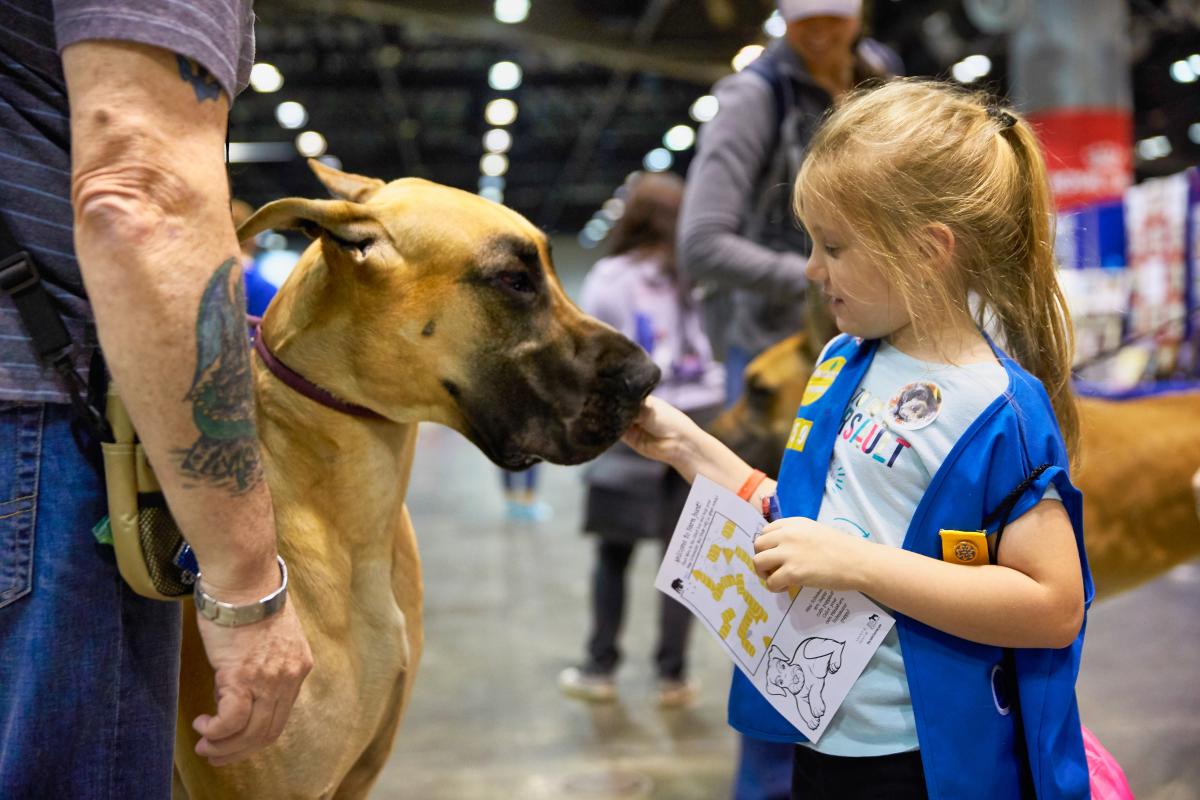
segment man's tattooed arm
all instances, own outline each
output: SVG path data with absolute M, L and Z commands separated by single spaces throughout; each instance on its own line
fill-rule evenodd
M 189 448 L 177 451 L 181 470 L 186 476 L 239 494 L 257 485 L 263 479 L 255 423 L 255 405 L 252 391 L 250 357 L 244 313 L 245 301 L 244 285 L 236 259 L 230 258 L 221 264 L 210 279 L 201 297 L 196 322 L 197 359 L 192 385 L 185 399 L 191 403 L 193 420 L 201 435 Z
M 220 85 L 208 70 L 196 62 L 183 56 L 177 54 L 176 58 L 181 78 L 191 85 L 199 102 L 207 100 L 217 100 L 221 91 Z

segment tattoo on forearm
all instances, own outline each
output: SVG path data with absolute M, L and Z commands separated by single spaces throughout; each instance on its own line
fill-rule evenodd
M 220 85 L 210 72 L 198 63 L 183 56 L 177 54 L 176 58 L 181 78 L 191 84 L 199 102 L 218 99 L 221 89 Z
M 245 320 L 245 295 L 243 281 L 235 258 L 230 258 L 220 265 L 210 280 L 201 298 L 196 322 L 197 362 L 193 382 L 186 398 L 192 405 L 193 420 L 201 435 L 189 448 L 177 451 L 182 472 L 188 476 L 239 494 L 257 485 L 263 479 L 256 430 L 250 359 Z

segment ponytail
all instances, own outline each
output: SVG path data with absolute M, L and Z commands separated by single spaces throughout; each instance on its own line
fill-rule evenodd
M 1014 258 L 992 264 L 998 280 L 984 281 L 991 288 L 984 302 L 993 312 L 1010 354 L 1028 371 L 1040 380 L 1049 396 L 1072 462 L 1078 461 L 1079 417 L 1071 387 L 1071 367 L 1074 355 L 1074 334 L 1066 300 L 1058 278 L 1054 249 L 1054 209 L 1043 160 L 1035 134 L 1027 122 L 1008 116 L 1012 123 L 997 134 L 1010 146 L 1016 163 L 1016 180 L 1009 206 L 1020 234 L 1015 243 Z

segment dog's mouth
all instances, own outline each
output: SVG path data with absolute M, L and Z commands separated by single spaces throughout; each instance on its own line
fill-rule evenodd
M 469 412 L 470 402 L 460 404 L 468 425 L 464 433 L 492 462 L 507 470 L 516 471 L 527 469 L 542 461 L 565 465 L 575 465 L 590 461 L 615 444 L 634 421 L 643 401 L 654 384 L 630 393 L 623 383 L 619 389 L 605 381 L 583 400 L 582 405 L 569 415 L 559 414 L 552 408 L 529 409 L 523 414 L 520 408 L 503 408 L 494 413 L 478 415 Z

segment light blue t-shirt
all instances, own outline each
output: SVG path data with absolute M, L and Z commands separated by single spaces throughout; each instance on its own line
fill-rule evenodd
M 996 360 L 964 365 L 932 363 L 912 358 L 884 341 L 848 405 L 833 450 L 818 522 L 886 546 L 900 547 L 917 506 L 941 464 L 970 424 L 1007 388 L 1008 377 Z M 897 630 L 893 628 L 848 694 L 817 745 L 809 745 L 823 753 L 842 756 L 875 756 L 913 750 L 919 746 Z

